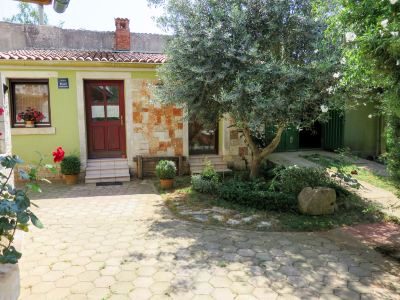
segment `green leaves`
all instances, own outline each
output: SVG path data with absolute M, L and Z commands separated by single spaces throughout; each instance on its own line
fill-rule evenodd
M 0 251 L 0 264 L 8 264 L 6 263 L 12 264 L 16 264 L 20 258 L 21 258 L 22 254 L 16 250 L 13 246 L 11 246 L 3 251 L 2 254 Z
M 52 173 L 55 174 L 57 173 L 57 169 L 52 165 L 50 164 L 46 164 L 44 167 Z
M 17 171 L 19 172 L 18 173 L 21 179 L 24 180 L 29 180 L 30 178 L 29 174 L 23 170 L 21 169 Z
M 41 193 L 42 191 L 40 187 L 37 183 L 28 183 L 26 186 L 31 190 L 35 192 L 37 192 Z
M 15 156 L 1 156 L 0 159 L 0 163 L 4 168 L 8 169 L 12 169 L 18 164 L 24 163 L 23 162 L 19 157 L 14 155 Z
M 0 174 L 1 183 L 0 202 L 0 264 L 5 263 L 17 263 L 21 255 L 12 245 L 16 230 L 28 231 L 30 222 L 35 226 L 39 228 L 43 228 L 43 224 L 30 209 L 31 205 L 36 206 L 30 200 L 27 193 L 30 191 L 37 192 L 42 192 L 37 180 L 48 181 L 38 176 L 40 168 L 42 168 L 42 158 L 37 167 L 32 167 L 27 171 L 20 169 L 18 171 L 20 178 L 24 180 L 29 180 L 25 189 L 18 189 L 8 184 L 9 177 L 18 164 L 24 162 L 16 156 L 4 156 L 0 158 L 0 163 L 6 171 Z M 52 169 L 52 166 L 48 165 L 46 169 Z
M 61 162 L 60 166 L 61 168 L 61 173 L 67 175 L 75 175 L 80 173 L 81 163 L 80 159 L 78 156 L 74 155 L 68 155 L 70 156 L 65 156 Z
M 363 103 L 369 101 L 375 104 L 378 112 L 385 116 L 386 124 L 386 142 L 389 160 L 388 164 L 389 170 L 394 178 L 400 180 L 400 165 L 399 161 L 400 145 L 400 125 L 398 112 L 400 75 L 400 17 L 400 2 L 393 4 L 388 0 L 381 1 L 371 0 L 358 1 L 338 0 L 327 1 L 317 0 L 314 8 L 327 23 L 328 27 L 325 33 L 325 38 L 334 41 L 340 51 L 343 74 L 338 95 L 351 104 L 352 108 L 357 108 L 361 99 Z M 357 37 L 353 42 L 346 41 L 345 36 L 350 34 Z
M 43 224 L 41 222 L 37 217 L 38 216 L 34 215 L 31 211 L 30 213 L 30 217 L 33 224 L 35 226 L 38 228 L 44 228 Z
M 290 124 L 300 127 L 306 126 L 321 116 L 321 105 L 331 106 L 330 95 L 327 89 L 334 84 L 332 75 L 339 60 L 332 59 L 333 53 L 332 47 L 323 47 L 323 24 L 314 18 L 310 0 L 295 1 L 237 0 L 218 1 L 208 0 L 170 1 L 166 4 L 167 12 L 162 21 L 174 34 L 168 43 L 167 50 L 168 62 L 159 68 L 159 76 L 163 84 L 156 89 L 156 97 L 164 102 L 186 107 L 190 117 L 202 123 L 213 124 L 224 115 L 228 114 L 234 118 L 234 125 L 249 128 L 254 132 L 261 131 L 266 123 L 274 126 L 278 124 Z

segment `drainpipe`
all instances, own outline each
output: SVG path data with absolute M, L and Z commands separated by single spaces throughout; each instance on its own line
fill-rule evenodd
M 44 25 L 44 8 L 42 4 L 40 4 L 38 5 L 39 19 L 39 25 Z

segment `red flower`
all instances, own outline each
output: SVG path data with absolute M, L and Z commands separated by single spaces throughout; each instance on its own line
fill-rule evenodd
M 57 147 L 56 152 L 55 150 L 52 154 L 54 158 L 55 159 L 53 159 L 55 163 L 61 162 L 64 158 L 65 152 L 62 148 L 63 147 Z
M 1 117 L 4 113 L 4 108 L 0 107 L 0 115 Z

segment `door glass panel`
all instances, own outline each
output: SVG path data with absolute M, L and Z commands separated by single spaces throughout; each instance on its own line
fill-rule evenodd
M 104 106 L 97 106 L 93 105 L 91 106 L 92 120 L 95 121 L 100 121 L 105 120 L 105 113 Z
M 117 104 L 119 101 L 119 91 L 117 86 L 104 86 L 104 90 L 106 97 L 107 104 Z
M 89 89 L 91 96 L 91 100 L 93 104 L 100 104 L 104 103 L 104 98 L 103 91 L 104 87 L 102 86 L 90 86 L 90 91 Z
M 119 109 L 119 105 L 107 105 L 107 119 L 110 120 L 119 120 L 120 116 Z

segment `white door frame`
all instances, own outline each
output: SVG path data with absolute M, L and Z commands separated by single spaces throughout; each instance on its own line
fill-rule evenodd
M 76 75 L 77 99 L 78 119 L 78 126 L 80 145 L 80 158 L 83 166 L 85 169 L 88 157 L 87 144 L 86 110 L 85 107 L 84 80 L 123 80 L 124 82 L 125 121 L 126 141 L 126 151 L 128 160 L 128 164 L 132 164 L 132 150 L 133 150 L 131 137 L 128 133 L 132 132 L 132 122 L 128 122 L 129 118 L 127 117 L 132 115 L 132 104 L 133 99 L 131 99 L 131 80 L 132 76 L 130 72 L 77 72 Z

